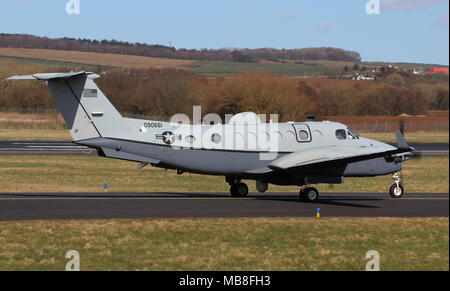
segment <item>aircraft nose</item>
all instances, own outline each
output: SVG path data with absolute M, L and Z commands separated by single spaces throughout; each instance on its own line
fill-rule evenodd
M 397 149 L 393 146 L 389 144 L 372 139 L 366 138 L 361 138 L 362 140 L 366 145 L 367 146 L 371 146 L 375 147 L 386 148 L 386 150 L 393 150 Z

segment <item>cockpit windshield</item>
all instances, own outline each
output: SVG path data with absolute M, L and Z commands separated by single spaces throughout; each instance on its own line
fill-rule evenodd
M 349 137 L 352 139 L 359 139 L 360 135 L 357 132 L 350 128 L 347 128 Z

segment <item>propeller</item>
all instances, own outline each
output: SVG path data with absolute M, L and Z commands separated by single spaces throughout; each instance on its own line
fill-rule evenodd
M 399 121 L 399 125 L 398 127 L 401 134 L 401 136 L 400 137 L 397 133 L 397 146 L 400 148 L 409 147 L 405 139 L 405 120 L 402 116 Z M 419 158 L 419 159 L 423 157 L 422 153 L 419 151 L 414 150 L 410 153 L 412 154 L 407 153 L 403 154 L 403 161 L 405 161 L 414 158 Z
M 405 121 L 404 117 L 401 117 L 398 126 L 399 130 L 396 132 L 397 146 L 400 149 L 407 149 L 411 148 L 406 141 L 405 136 Z M 396 155 L 396 159 L 400 159 L 397 162 L 402 163 L 410 159 L 421 159 L 423 155 L 421 151 L 411 150 L 413 151 L 403 153 L 398 155 Z M 405 183 L 405 175 L 403 175 L 403 171 L 399 171 L 401 172 L 397 173 L 402 182 L 403 186 Z
M 403 117 L 401 117 L 399 121 L 399 129 L 402 135 L 404 136 L 405 130 L 404 131 L 405 126 L 405 122 Z

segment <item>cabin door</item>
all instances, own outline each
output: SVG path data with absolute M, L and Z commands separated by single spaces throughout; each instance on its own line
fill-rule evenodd
M 308 125 L 304 123 L 295 123 L 293 125 L 296 135 L 297 142 L 302 143 L 307 143 L 312 141 L 312 138 L 311 131 Z

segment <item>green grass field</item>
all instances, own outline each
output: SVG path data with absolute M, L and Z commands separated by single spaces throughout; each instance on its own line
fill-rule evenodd
M 291 64 L 271 64 L 249 63 L 223 62 L 212 62 L 199 67 L 191 69 L 192 72 L 199 75 L 205 75 L 215 77 L 226 77 L 238 73 L 250 71 L 255 72 L 267 72 L 288 77 L 323 76 L 326 69 L 326 67 L 319 65 Z
M 0 156 L 0 178 L 1 192 L 98 192 L 103 191 L 103 183 L 108 182 L 110 191 L 117 192 L 228 192 L 229 188 L 223 176 L 209 176 L 190 174 L 178 175 L 173 171 L 165 171 L 161 169 L 148 167 L 141 170 L 135 170 L 137 163 L 116 160 L 92 156 Z M 437 158 L 433 157 L 411 160 L 404 164 L 403 176 L 406 192 L 423 192 L 448 193 L 449 183 L 449 171 L 448 158 Z M 332 186 L 324 185 L 318 185 L 319 190 L 323 192 L 372 192 L 387 193 L 392 181 L 390 175 L 372 178 L 347 178 L 345 184 Z M 283 187 L 271 185 L 269 191 L 274 192 L 298 192 L 298 187 Z M 250 191 L 255 192 L 255 181 L 248 181 Z
M 306 270 L 354 270 L 363 271 L 367 262 L 365 255 L 368 250 L 375 250 L 380 253 L 380 270 L 449 270 L 448 218 L 244 218 L 227 219 L 178 219 L 59 221 L 26 221 L 0 222 L 0 270 L 64 270 L 68 260 L 64 258 L 67 251 L 75 250 L 80 253 L 80 270 Z
M 305 61 L 300 64 L 287 63 L 283 64 L 270 64 L 229 62 L 219 61 L 215 62 L 201 61 L 187 61 L 183 63 L 183 68 L 196 74 L 214 77 L 226 77 L 238 73 L 247 71 L 268 72 L 288 77 L 324 76 L 326 71 L 330 68 L 344 68 L 345 64 L 351 66 L 351 64 L 345 62 L 323 61 Z M 92 53 L 68 52 L 54 51 L 50 50 L 45 54 L 46 50 L 37 50 L 38 54 L 34 51 L 29 52 L 35 58 L 26 58 L 23 53 L 18 57 L 0 56 L 0 61 L 4 60 L 8 61 L 12 60 L 22 64 L 35 64 L 44 65 L 50 67 L 60 67 L 75 70 L 99 70 L 99 67 L 111 69 L 122 67 L 136 67 L 138 62 L 134 58 L 140 58 L 143 62 L 152 58 L 139 57 L 123 55 L 109 55 L 110 57 L 123 59 L 121 62 L 106 61 L 108 60 L 96 61 L 95 56 L 91 58 Z M 176 67 L 179 61 L 175 60 L 160 58 L 154 58 L 164 62 L 164 67 Z M 70 62 L 60 60 L 61 55 L 74 55 Z M 138 67 L 142 67 L 146 64 L 139 64 Z M 148 67 L 154 63 L 149 62 Z M 56 54 L 57 58 L 51 54 Z M 82 63 L 84 59 L 86 64 Z M 156 62 L 156 66 L 160 64 Z M 80 58 L 80 53 L 83 58 Z
M 196 62 L 186 63 L 183 68 L 192 72 L 195 74 L 213 77 L 226 77 L 238 73 L 249 71 L 264 72 L 268 72 L 288 77 L 300 77 L 323 76 L 328 68 L 344 67 L 346 62 L 320 61 L 306 61 L 301 64 L 272 64 L 250 63 L 228 62 L 219 61 L 215 62 L 197 61 Z M 89 64 L 84 64 L 75 60 L 74 62 L 67 62 L 59 60 L 50 60 L 51 56 L 46 56 L 44 60 L 37 56 L 34 58 L 0 56 L 0 60 L 13 60 L 22 64 L 38 64 L 50 67 L 69 68 L 73 70 L 99 70 L 99 67 L 113 69 L 114 65 L 109 65 L 104 62 L 100 62 L 96 65 L 90 60 Z M 134 63 L 123 65 L 119 64 L 115 67 L 132 67 Z M 119 55 L 125 60 L 130 56 Z M 160 59 L 169 61 L 169 59 Z M 70 54 L 73 52 L 66 52 Z

